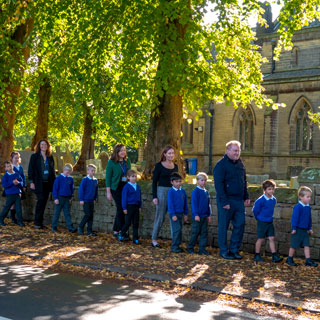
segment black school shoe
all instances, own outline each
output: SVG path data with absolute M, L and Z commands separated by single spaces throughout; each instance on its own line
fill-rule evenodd
M 232 255 L 228 252 L 226 253 L 220 253 L 220 257 L 222 257 L 224 259 L 229 260 L 233 260 L 235 259 L 234 255 Z
M 82 230 L 79 226 L 78 231 L 79 236 L 80 235 L 84 235 L 83 228 Z
M 178 248 L 170 251 L 173 253 L 181 253 L 184 251 L 180 248 Z
M 22 222 L 17 222 L 17 225 L 21 227 L 24 227 L 26 225 Z
M 87 235 L 89 236 L 96 237 L 97 235 L 95 232 L 91 231 L 92 232 L 88 232 Z
M 199 255 L 206 255 L 207 256 L 211 254 L 206 250 L 201 250 L 200 252 L 199 250 Z
M 276 254 L 278 253 L 273 253 L 272 256 L 272 262 L 277 263 L 281 262 L 283 259 L 283 257 L 281 257 L 278 255 Z
M 234 252 L 229 252 L 231 253 L 229 254 L 234 256 L 234 259 L 239 260 L 240 260 L 244 257 L 242 256 L 237 252 L 233 253 Z
M 318 264 L 314 262 L 309 258 L 307 260 L 306 258 L 305 264 L 306 266 L 317 267 L 318 265 Z
M 154 243 L 151 244 L 153 248 L 159 248 L 160 250 L 161 246 L 157 243 L 158 244 L 152 244 Z
M 55 227 L 53 227 L 52 230 L 52 232 L 57 233 L 58 231 L 59 230 Z
M 253 259 L 254 261 L 259 262 L 264 262 L 264 259 L 261 257 L 260 253 L 256 253 Z
M 290 266 L 297 266 L 299 265 L 295 263 L 293 259 L 293 257 L 288 257 L 286 261 L 286 263 Z
M 6 226 L 6 225 L 2 219 L 0 222 L 1 227 L 2 226 Z

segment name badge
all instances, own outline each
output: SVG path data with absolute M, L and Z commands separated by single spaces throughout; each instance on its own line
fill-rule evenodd
M 49 174 L 49 171 L 48 170 L 44 170 L 44 174 Z
M 121 181 L 126 182 L 127 181 L 126 177 L 122 177 Z

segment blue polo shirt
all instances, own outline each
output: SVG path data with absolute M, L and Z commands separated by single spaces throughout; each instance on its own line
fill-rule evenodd
M 309 204 L 305 205 L 300 201 L 294 206 L 291 220 L 292 230 L 296 230 L 298 228 L 302 229 L 311 230 L 312 228 L 312 223 L 311 208 Z
M 264 194 L 261 196 L 255 201 L 254 206 L 252 210 L 256 219 L 260 221 L 267 222 L 272 222 L 273 220 L 274 208 L 277 202 L 275 197 L 269 198 Z
M 168 212 L 171 217 L 175 216 L 176 213 L 184 213 L 184 215 L 188 215 L 188 211 L 187 196 L 185 190 L 181 188 L 179 189 L 175 189 L 177 188 L 173 187 L 168 191 L 167 196 Z
M 70 176 L 66 176 L 61 173 L 55 180 L 53 185 L 53 189 L 52 193 L 54 200 L 58 199 L 59 196 L 66 197 L 72 197 L 74 190 L 74 185 L 73 178 Z

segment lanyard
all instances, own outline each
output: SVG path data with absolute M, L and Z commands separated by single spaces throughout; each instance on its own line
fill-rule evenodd
M 119 164 L 121 168 L 123 175 L 124 176 L 126 176 L 126 165 L 125 161 L 122 161 L 122 164 L 119 160 Z
M 44 169 L 48 169 L 48 157 L 46 157 L 46 161 L 45 162 L 42 154 L 41 152 L 41 157 L 44 163 Z

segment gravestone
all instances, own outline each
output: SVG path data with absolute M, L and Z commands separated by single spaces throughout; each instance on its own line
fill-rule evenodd
M 31 156 L 34 152 L 30 150 L 24 150 L 20 151 L 17 151 L 20 153 L 21 157 L 21 164 L 24 170 L 26 175 L 27 175 L 28 168 Z
M 74 159 L 70 151 L 68 146 L 67 146 L 65 154 L 63 156 L 63 165 L 67 164 L 65 163 L 69 163 L 73 165 L 74 165 Z
M 106 169 L 107 163 L 109 159 L 109 156 L 107 152 L 103 151 L 99 154 L 98 159 L 102 160 L 101 161 L 102 170 L 104 171 Z

